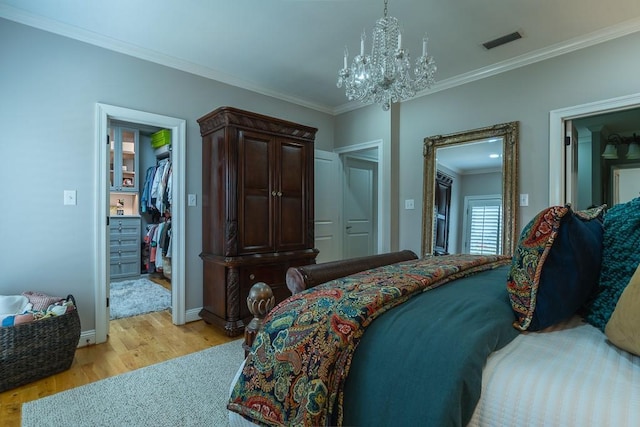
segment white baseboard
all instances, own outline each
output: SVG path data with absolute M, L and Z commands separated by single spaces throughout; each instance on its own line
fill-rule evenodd
M 96 343 L 96 336 L 95 329 L 92 330 L 84 331 L 81 332 L 81 333 L 79 341 L 78 348 L 88 346 L 88 345 L 92 345 Z
M 196 309 L 192 309 L 186 310 L 185 315 L 185 322 L 188 323 L 190 322 L 202 320 L 200 316 L 198 314 L 201 310 L 201 308 L 194 308 Z

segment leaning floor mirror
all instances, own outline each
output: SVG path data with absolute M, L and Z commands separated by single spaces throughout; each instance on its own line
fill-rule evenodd
M 512 255 L 516 244 L 518 211 L 518 152 L 519 122 L 509 122 L 451 134 L 426 137 L 423 145 L 424 163 L 422 256 L 456 253 L 479 254 L 499 254 Z

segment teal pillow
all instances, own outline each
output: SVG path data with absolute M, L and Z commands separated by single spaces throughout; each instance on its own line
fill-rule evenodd
M 513 323 L 516 329 L 534 331 L 544 329 L 570 317 L 583 307 L 593 296 L 597 290 L 602 254 L 602 243 L 603 233 L 602 216 L 605 206 L 583 211 L 573 212 L 568 205 L 547 208 L 534 217 L 523 230 L 512 260 L 512 264 L 507 283 L 507 288 L 512 308 L 517 320 Z
M 640 263 L 640 198 L 636 198 L 626 203 L 615 205 L 606 213 L 604 220 L 603 252 L 598 292 L 588 309 L 586 318 L 587 322 L 604 331 L 607 324 L 623 291 L 628 284 L 637 267 Z

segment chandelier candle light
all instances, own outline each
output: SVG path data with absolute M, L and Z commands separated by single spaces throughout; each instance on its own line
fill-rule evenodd
M 380 103 L 385 111 L 390 109 L 391 103 L 405 100 L 415 96 L 418 91 L 428 88 L 433 85 L 436 67 L 434 59 L 427 54 L 427 37 L 423 38 L 422 55 L 417 59 L 414 71 L 415 77 L 411 78 L 411 65 L 409 53 L 402 46 L 402 37 L 398 20 L 393 17 L 387 16 L 387 6 L 388 0 L 384 0 L 384 16 L 377 20 L 373 32 L 373 43 L 370 55 L 365 55 L 364 51 L 365 33 L 361 33 L 360 54 L 355 56 L 350 67 L 348 65 L 348 51 L 345 46 L 344 59 L 344 68 L 339 71 L 337 87 L 345 86 L 346 97 L 350 100 L 358 100 L 364 103 Z

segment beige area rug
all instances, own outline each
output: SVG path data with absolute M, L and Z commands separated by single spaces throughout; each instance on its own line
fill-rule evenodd
M 22 409 L 22 427 L 59 426 L 109 426 L 152 426 L 157 427 L 172 426 L 228 426 L 228 413 L 226 406 L 231 383 L 244 358 L 241 339 L 195 353 L 143 368 L 23 404 Z

